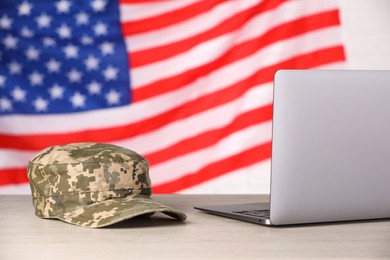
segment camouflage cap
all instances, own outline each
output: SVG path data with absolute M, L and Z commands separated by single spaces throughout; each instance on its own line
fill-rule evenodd
M 54 146 L 43 150 L 30 160 L 28 167 L 28 176 L 30 183 L 36 215 L 42 218 L 57 218 L 69 223 L 86 227 L 104 227 L 136 216 L 161 212 L 182 221 L 186 220 L 186 215 L 180 212 L 159 203 L 151 199 L 151 184 L 149 176 L 149 168 L 147 160 L 135 152 L 125 148 L 114 145 L 98 143 L 74 143 L 60 146 Z

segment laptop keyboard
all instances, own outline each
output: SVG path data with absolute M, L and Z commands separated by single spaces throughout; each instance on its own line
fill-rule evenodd
M 244 214 L 242 215 L 252 216 L 256 217 L 269 218 L 270 214 L 270 211 L 268 210 L 250 210 L 248 211 L 235 211 L 232 213 Z

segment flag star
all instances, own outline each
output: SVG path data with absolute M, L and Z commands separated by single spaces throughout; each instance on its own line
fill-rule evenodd
M 72 96 L 71 96 L 70 100 L 74 108 L 80 108 L 85 106 L 86 97 L 78 92 L 77 92 Z
M 96 70 L 98 68 L 100 60 L 98 59 L 92 55 L 90 55 L 84 62 L 84 63 L 87 68 L 87 70 Z
M 99 82 L 93 81 L 91 83 L 87 85 L 88 91 L 91 95 L 96 94 L 100 94 L 101 92 L 101 88 L 102 88 L 101 84 L 97 83 Z
M 99 12 L 104 11 L 105 8 L 107 3 L 105 2 L 107 1 L 101 0 L 93 0 L 91 4 L 91 6 L 95 12 Z
M 0 110 L 3 111 L 11 111 L 12 109 L 12 103 L 9 99 L 5 97 L 1 97 L 0 100 Z
M 76 82 L 80 82 L 82 77 L 82 73 L 79 71 L 75 69 L 72 69 L 67 75 L 70 82 L 72 83 Z
M 21 16 L 27 16 L 31 14 L 32 7 L 33 7 L 28 1 L 24 1 L 23 3 L 18 6 L 18 14 Z
M 71 28 L 65 24 L 62 24 L 58 29 L 57 27 L 57 32 L 60 38 L 65 39 L 67 39 L 71 37 L 72 33 Z
M 65 55 L 68 59 L 73 58 L 77 58 L 78 56 L 78 52 L 79 50 L 77 46 L 76 48 L 76 46 L 72 44 L 68 44 L 67 46 L 63 48 L 63 50 L 65 54 Z
M 34 36 L 33 31 L 26 27 L 23 27 L 21 31 L 21 35 L 26 38 L 30 38 Z
M 42 28 L 46 28 L 49 27 L 52 20 L 52 18 L 46 14 L 44 13 L 41 14 L 41 15 L 36 18 L 36 21 L 38 25 L 38 27 Z
M 42 85 L 43 83 L 43 75 L 40 73 L 36 71 L 35 71 L 29 75 L 30 84 L 33 86 L 38 85 Z
M 40 52 L 39 50 L 35 48 L 30 46 L 26 51 L 25 54 L 28 60 L 39 60 Z
M 3 87 L 6 80 L 6 77 L 2 75 L 0 75 L 0 87 Z
M 104 55 L 113 54 L 114 52 L 114 44 L 109 42 L 105 42 L 100 45 L 100 49 L 102 53 L 102 55 Z
M 20 74 L 22 70 L 22 65 L 15 61 L 12 61 L 12 62 L 8 64 L 8 68 L 10 72 L 10 74 Z
M 94 27 L 94 31 L 96 36 L 100 36 L 108 34 L 107 33 L 107 25 L 101 22 L 98 22 Z
M 108 81 L 117 79 L 118 69 L 112 66 L 108 66 L 103 72 L 104 79 Z
M 49 37 L 44 37 L 42 41 L 45 46 L 47 47 L 51 47 L 56 45 L 56 44 L 55 40 Z
M 12 19 L 10 19 L 7 15 L 3 15 L 0 19 L 0 28 L 5 29 L 10 29 L 12 24 Z
M 120 93 L 114 90 L 110 90 L 110 92 L 105 95 L 105 97 L 107 101 L 108 105 L 118 105 L 120 103 L 120 99 L 121 95 Z
M 55 3 L 57 10 L 58 13 L 68 13 L 71 6 L 71 3 L 67 0 L 61 0 Z
M 15 37 L 11 35 L 7 35 L 3 40 L 3 43 L 6 49 L 16 49 L 18 41 L 19 40 Z
M 11 94 L 13 97 L 15 101 L 20 102 L 24 102 L 26 98 L 27 92 L 19 87 L 16 87 L 11 93 Z
M 89 16 L 88 14 L 84 12 L 79 12 L 81 13 L 76 14 L 76 23 L 79 25 L 85 25 L 89 23 Z
M 47 67 L 48 72 L 53 73 L 58 73 L 60 71 L 61 63 L 58 61 L 54 59 L 50 59 L 46 64 L 46 69 Z
M 83 37 L 82 35 L 81 42 L 83 45 L 89 45 L 93 44 L 93 38 L 86 35 L 84 35 Z
M 39 112 L 47 111 L 48 105 L 48 101 L 40 97 L 39 97 L 34 100 L 33 105 L 34 106 L 36 111 Z
M 62 99 L 64 95 L 65 88 L 60 86 L 61 85 L 55 84 L 49 89 L 49 92 L 51 96 L 52 99 Z

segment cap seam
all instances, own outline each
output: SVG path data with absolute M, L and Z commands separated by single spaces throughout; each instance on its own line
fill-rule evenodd
M 97 162 L 93 162 L 79 161 L 75 162 L 57 163 L 53 165 L 60 165 L 77 164 L 81 164 L 79 163 L 86 164 L 94 164 L 98 163 L 99 164 L 116 163 L 121 164 L 129 162 L 143 162 L 143 161 L 147 162 L 147 160 L 141 160 L 137 161 L 133 160 L 126 160 L 122 162 Z M 32 162 L 33 161 L 29 161 L 29 165 L 30 164 L 41 166 L 48 166 L 48 164 Z M 50 165 L 52 165 L 51 163 Z
M 105 192 L 110 191 L 108 192 L 115 191 L 113 192 L 118 191 L 134 190 L 141 191 L 144 189 L 134 188 L 122 188 L 124 189 L 108 190 L 104 190 L 88 191 L 84 191 L 76 192 L 78 191 L 63 193 L 65 194 L 61 194 L 45 195 L 41 195 L 33 197 L 34 198 L 40 198 L 45 197 L 43 198 L 52 197 L 56 197 L 60 196 L 76 194 L 85 193 L 101 192 Z M 131 193 L 129 194 L 133 194 L 135 193 Z M 150 187 L 149 189 L 151 189 Z
M 151 212 L 151 211 L 155 212 L 155 210 L 160 210 L 173 211 L 172 209 L 166 206 L 154 206 L 151 208 L 147 207 L 149 208 L 144 207 L 140 209 L 130 210 L 123 211 L 118 214 L 116 214 L 112 217 L 119 217 L 128 215 L 130 213 L 139 213 L 141 212 L 146 214 Z M 78 214 L 78 217 L 76 213 L 62 213 L 62 214 L 58 215 L 62 217 L 61 219 L 65 218 L 65 215 L 66 214 L 70 214 L 66 216 L 67 219 L 69 217 L 75 219 L 79 219 L 83 221 L 88 220 L 88 221 L 92 219 L 79 215 Z M 150 212 L 145 212 L 145 211 L 149 211 Z

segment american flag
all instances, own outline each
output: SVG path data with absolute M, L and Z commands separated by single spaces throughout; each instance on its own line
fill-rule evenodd
M 123 0 L 119 1 L 105 0 L 1 0 L 0 5 L 0 188 L 25 187 L 28 182 L 25 171 L 28 160 L 40 150 L 52 145 L 90 141 L 111 143 L 127 147 L 144 155 L 149 161 L 154 193 L 171 193 L 180 192 L 240 170 L 244 177 L 247 169 L 271 158 L 272 88 L 273 75 L 278 69 L 342 67 L 345 61 L 337 0 L 173 0 L 169 1 Z

